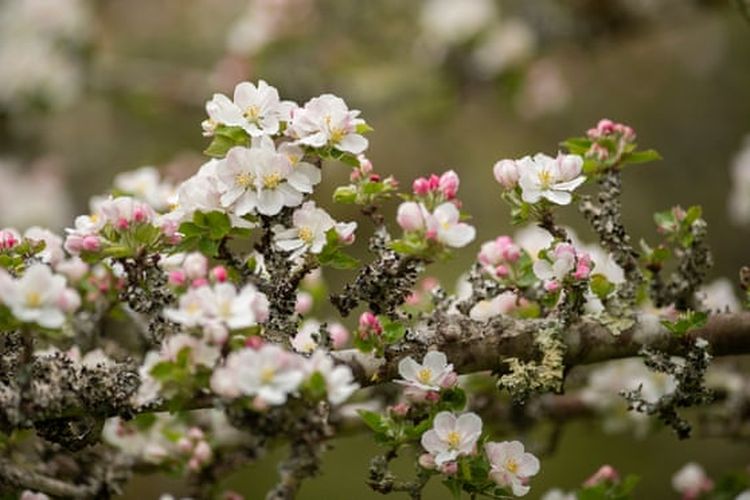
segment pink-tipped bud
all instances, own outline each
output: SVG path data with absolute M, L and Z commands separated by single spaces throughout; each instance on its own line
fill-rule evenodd
M 397 214 L 397 222 L 404 231 L 416 231 L 424 229 L 425 222 L 422 209 L 418 203 L 414 202 L 404 202 L 398 207 Z
M 592 487 L 605 482 L 617 483 L 620 479 L 619 474 L 616 469 L 609 465 L 604 465 L 598 470 L 583 483 L 583 487 Z
M 191 427 L 188 431 L 186 436 L 194 441 L 198 441 L 204 439 L 205 435 L 203 431 L 200 428 L 196 427 Z
M 208 270 L 208 259 L 203 254 L 196 252 L 187 255 L 184 260 L 182 267 L 187 277 L 192 280 L 206 277 Z
M 295 306 L 295 312 L 301 315 L 305 315 L 311 311 L 314 304 L 313 298 L 311 294 L 307 292 L 302 291 L 297 294 Z
M 433 456 L 427 452 L 423 454 L 418 457 L 418 462 L 421 467 L 428 470 L 433 470 L 437 467 Z
M 212 457 L 212 450 L 209 444 L 204 440 L 200 440 L 196 446 L 193 455 L 193 457 L 197 459 L 202 463 L 206 463 L 210 461 Z
M 196 279 L 191 282 L 191 286 L 194 288 L 197 288 L 208 285 L 208 280 L 205 278 L 199 278 L 197 279 Z
M 430 193 L 438 190 L 440 185 L 440 179 L 437 175 L 433 174 L 432 173 L 428 179 L 427 179 Z
M 389 412 L 396 416 L 402 417 L 406 416 L 410 408 L 410 406 L 406 403 L 402 402 L 395 405 L 389 407 Z
M 515 188 L 518 184 L 520 173 L 516 161 L 508 159 L 501 160 L 496 163 L 493 168 L 493 173 L 498 183 L 507 190 Z
M 192 453 L 193 447 L 193 442 L 186 437 L 181 437 L 177 443 L 177 448 L 181 453 L 186 454 Z
M 261 337 L 253 335 L 247 338 L 245 342 L 245 346 L 251 349 L 256 350 L 260 349 L 264 345 L 264 341 Z
M 439 182 L 439 188 L 445 198 L 450 200 L 456 197 L 457 192 L 459 188 L 460 182 L 458 175 L 452 170 L 446 172 L 440 177 Z
M 186 278 L 185 273 L 181 270 L 174 270 L 169 273 L 168 278 L 168 284 L 175 286 L 183 286 L 186 282 Z
M 377 317 L 371 311 L 366 311 L 360 315 L 359 321 L 359 325 L 360 331 L 365 331 L 374 333 L 378 335 L 382 334 L 382 326 L 380 322 Z
M 421 177 L 414 180 L 412 187 L 414 194 L 418 196 L 423 196 L 427 195 L 430 191 L 430 187 L 429 182 L 427 179 Z
M 378 182 L 382 179 L 381 178 L 379 174 L 370 174 L 368 179 L 369 179 L 370 182 Z
M 574 278 L 577 280 L 583 280 L 588 278 L 591 272 L 592 266 L 591 256 L 587 253 L 580 253 L 577 258 L 576 268 L 574 274 Z
M 359 155 L 358 157 L 360 170 L 361 170 L 363 174 L 367 175 L 373 171 L 373 166 L 370 160 L 363 155 Z
M 448 389 L 453 388 L 456 384 L 458 380 L 458 376 L 455 372 L 451 372 L 446 374 L 440 384 L 443 389 Z
M 425 401 L 432 403 L 437 403 L 440 399 L 440 395 L 438 392 L 432 391 L 427 391 L 425 395 L 424 396 Z
M 349 331 L 345 326 L 340 323 L 333 323 L 329 325 L 328 330 L 334 349 L 340 349 L 346 346 L 349 340 L 350 335 Z
M 555 280 L 551 280 L 544 283 L 544 288 L 547 292 L 551 293 L 555 293 L 559 291 L 560 289 L 560 283 Z
M 10 249 L 17 245 L 20 239 L 20 236 L 14 230 L 7 229 L 0 231 L 0 249 Z
M 440 470 L 443 474 L 448 476 L 452 476 L 456 474 L 458 470 L 458 466 L 456 462 L 455 461 L 451 461 L 446 463 L 441 466 Z
M 145 222 L 148 218 L 148 213 L 146 209 L 142 206 L 136 206 L 133 211 L 133 218 L 135 222 L 140 223 Z
M 223 283 L 228 280 L 228 273 L 227 269 L 223 266 L 216 266 L 211 270 L 211 274 L 213 278 L 216 282 Z
M 101 242 L 98 236 L 89 235 L 84 237 L 81 243 L 81 246 L 83 250 L 94 252 L 99 250 L 101 246 Z
M 116 228 L 122 230 L 126 230 L 129 226 L 129 222 L 126 218 L 122 217 L 119 217 L 115 223 Z
M 508 276 L 509 274 L 509 270 L 507 266 L 503 265 L 499 265 L 495 267 L 495 273 L 497 277 L 504 278 Z
M 557 158 L 558 169 L 560 174 L 560 180 L 565 181 L 573 180 L 581 174 L 583 166 L 583 158 L 578 155 L 570 155 L 560 154 Z

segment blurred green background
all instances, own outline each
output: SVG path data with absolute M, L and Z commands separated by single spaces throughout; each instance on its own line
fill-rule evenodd
M 735 277 L 738 266 L 748 263 L 750 229 L 733 223 L 727 212 L 731 162 L 750 129 L 750 26 L 730 1 L 496 1 L 489 12 L 483 2 L 457 0 L 437 26 L 426 13 L 430 2 L 394 0 L 347 1 L 343 0 L 161 0 L 114 0 L 93 2 L 73 1 L 85 11 L 85 28 L 66 51 L 81 75 L 76 97 L 58 105 L 37 94 L 16 97 L 0 105 L 0 157 L 14 160 L 21 175 L 43 162 L 72 195 L 74 213 L 86 211 L 88 196 L 105 191 L 115 172 L 153 164 L 174 180 L 186 177 L 201 164 L 203 104 L 215 91 L 230 93 L 236 81 L 264 79 L 280 89 L 281 96 L 301 102 L 326 91 L 341 95 L 373 125 L 369 155 L 378 173 L 395 175 L 407 188 L 415 176 L 452 169 L 462 175 L 460 196 L 478 229 L 478 241 L 449 264 L 437 264 L 432 272 L 449 284 L 469 265 L 481 241 L 513 230 L 490 169 L 496 160 L 542 151 L 554 155 L 559 140 L 583 133 L 603 116 L 632 125 L 642 146 L 659 149 L 663 162 L 630 168 L 625 177 L 624 220 L 636 238 L 655 238 L 651 213 L 676 205 L 702 204 L 717 265 L 711 275 Z M 529 498 L 536 498 L 553 485 L 572 489 L 603 463 L 643 476 L 637 498 L 671 498 L 670 475 L 687 461 L 698 460 L 713 474 L 749 464 L 749 443 L 696 438 L 680 443 L 666 430 L 642 439 L 602 434 L 595 422 L 570 424 L 553 456 L 545 457 Z M 305 484 L 300 498 L 376 498 L 364 484 L 368 461 L 377 449 L 365 436 L 335 440 L 322 476 Z M 277 452 L 231 477 L 228 484 L 249 498 L 259 498 L 274 481 Z M 155 498 L 166 488 L 178 495 L 183 486 L 164 478 L 140 477 L 131 484 L 125 498 Z M 330 165 L 318 198 L 325 204 L 336 185 L 349 175 L 342 165 Z M 592 239 L 572 208 L 564 219 L 585 239 Z M 429 487 L 427 498 L 448 498 L 438 483 Z M 354 210 L 332 208 L 339 218 L 356 218 Z M 478 63 L 499 53 L 491 69 Z M 480 14 L 463 21 L 464 9 Z

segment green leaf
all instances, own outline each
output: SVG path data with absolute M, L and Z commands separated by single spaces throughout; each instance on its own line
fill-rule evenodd
M 358 134 L 362 134 L 370 132 L 374 130 L 371 126 L 366 123 L 361 123 L 356 126 L 356 133 Z
M 657 151 L 653 149 L 649 149 L 647 150 L 637 151 L 625 154 L 621 160 L 623 164 L 641 164 L 663 159 Z
M 324 377 L 321 373 L 316 371 L 312 375 L 307 383 L 307 387 L 309 391 L 311 397 L 315 400 L 319 400 L 324 398 L 326 394 L 327 390 L 327 386 L 326 381 Z
M 228 215 L 218 211 L 214 211 L 206 214 L 207 223 L 209 228 L 209 237 L 218 240 L 224 238 L 231 230 L 231 223 Z
M 356 269 L 359 265 L 359 260 L 347 254 L 340 250 L 336 249 L 328 252 L 324 250 L 319 256 L 318 260 L 321 265 L 332 267 L 335 269 L 345 270 Z
M 362 409 L 357 412 L 362 419 L 365 424 L 372 430 L 377 433 L 383 433 L 387 432 L 388 428 L 387 424 L 384 422 L 384 418 L 381 414 L 374 412 Z
M 383 337 L 387 344 L 391 344 L 400 340 L 404 335 L 406 330 L 404 325 L 399 322 L 391 320 L 385 316 L 379 316 L 378 318 L 383 328 Z
M 151 376 L 156 379 L 162 381 L 171 379 L 173 374 L 179 369 L 173 362 L 167 361 L 163 361 L 156 364 L 151 368 L 150 373 Z
M 708 314 L 704 312 L 688 310 L 678 316 L 678 319 L 674 322 L 666 320 L 662 320 L 660 323 L 672 333 L 678 336 L 683 335 L 689 331 L 695 329 L 705 326 L 708 320 Z
M 591 290 L 600 300 L 604 301 L 615 289 L 615 285 L 608 280 L 603 274 L 597 274 L 592 275 L 590 279 L 590 286 Z
M 583 137 L 577 137 L 573 138 L 570 138 L 562 142 L 560 145 L 567 149 L 569 153 L 574 154 L 584 155 L 590 148 L 592 144 L 591 140 L 587 138 Z
M 341 186 L 337 187 L 333 194 L 333 198 L 334 202 L 338 203 L 347 204 L 351 204 L 355 203 L 357 195 L 357 191 L 355 185 L 349 185 L 347 186 Z
M 208 156 L 216 158 L 224 158 L 229 150 L 237 144 L 231 139 L 221 135 L 215 135 L 212 141 L 203 153 Z

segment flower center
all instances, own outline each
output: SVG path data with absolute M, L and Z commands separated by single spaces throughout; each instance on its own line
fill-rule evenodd
M 254 177 L 252 173 L 246 172 L 242 172 L 235 175 L 235 183 L 239 186 L 245 189 L 251 187 L 254 182 Z
M 508 458 L 505 464 L 505 468 L 512 474 L 516 474 L 518 470 L 519 466 L 516 460 L 512 458 Z
M 429 383 L 431 381 L 432 377 L 432 373 L 430 369 L 428 368 L 422 368 L 418 373 L 417 377 L 419 381 L 425 384 Z
M 552 172 L 546 169 L 541 169 L 538 175 L 539 182 L 542 188 L 547 189 L 552 183 L 553 177 Z
M 455 449 L 457 449 L 460 443 L 461 439 L 461 437 L 459 433 L 455 431 L 450 431 L 447 436 L 446 440 L 450 448 Z
M 298 232 L 298 236 L 304 243 L 310 245 L 313 241 L 314 237 L 313 232 L 310 228 L 306 227 L 301 227 Z
M 246 119 L 251 122 L 257 122 L 260 117 L 260 108 L 256 105 L 251 105 L 245 109 L 243 114 Z
M 264 175 L 263 180 L 264 187 L 267 189 L 273 189 L 277 188 L 282 181 L 282 176 L 277 172 L 272 173 Z
M 341 141 L 347 133 L 342 129 L 340 128 L 335 128 L 331 130 L 330 135 L 330 141 L 333 143 L 337 143 Z
M 37 308 L 42 305 L 42 301 L 41 294 L 35 291 L 31 291 L 26 293 L 25 297 L 26 305 L 32 308 Z
M 224 301 L 220 303 L 219 308 L 219 315 L 223 318 L 228 318 L 231 314 L 231 302 L 229 301 Z
M 266 367 L 261 370 L 260 378 L 262 383 L 267 384 L 271 383 L 272 382 L 275 375 L 275 369 L 272 367 Z

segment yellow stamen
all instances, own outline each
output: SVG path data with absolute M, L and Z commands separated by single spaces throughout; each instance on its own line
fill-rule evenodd
M 519 465 L 514 458 L 510 458 L 506 460 L 505 466 L 506 470 L 513 474 L 516 474 L 518 470 L 519 466 Z
M 35 291 L 31 291 L 26 293 L 25 299 L 27 307 L 36 308 L 42 305 L 42 301 L 41 294 Z
M 264 175 L 263 180 L 264 187 L 267 189 L 273 189 L 277 188 L 282 181 L 282 178 L 280 174 L 276 172 Z
M 430 369 L 428 368 L 422 368 L 418 373 L 417 377 L 419 381 L 425 384 L 429 383 L 431 381 L 432 377 L 432 373 Z
M 551 185 L 552 181 L 552 173 L 546 169 L 541 169 L 538 174 L 538 178 L 540 183 L 543 188 L 547 188 Z
M 448 443 L 450 448 L 454 449 L 458 448 L 459 445 L 461 440 L 461 437 L 459 433 L 455 431 L 450 431 L 447 436 L 447 439 L 446 439 Z
M 255 179 L 253 174 L 246 172 L 242 172 L 235 175 L 235 183 L 239 186 L 245 189 L 250 188 L 253 184 Z
M 257 121 L 260 117 L 260 108 L 255 105 L 251 105 L 245 109 L 243 114 L 246 119 L 251 122 Z
M 261 374 L 260 378 L 262 383 L 266 384 L 271 383 L 275 375 L 275 369 L 271 367 L 266 367 L 261 370 Z
M 313 242 L 314 236 L 313 232 L 310 228 L 306 227 L 303 227 L 299 229 L 298 234 L 299 239 L 300 239 L 307 244 L 311 244 Z

